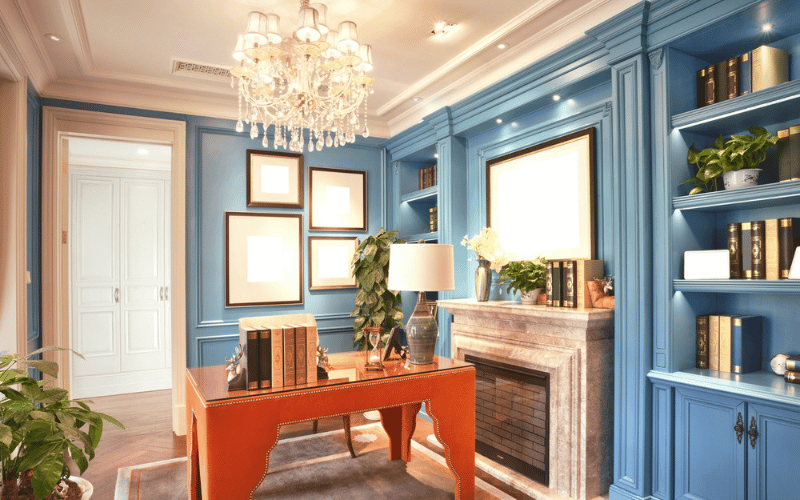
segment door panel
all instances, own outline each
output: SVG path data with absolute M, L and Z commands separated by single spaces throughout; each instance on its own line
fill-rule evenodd
M 75 376 L 81 376 L 102 374 L 114 372 L 119 370 L 118 348 L 114 333 L 119 327 L 116 311 L 100 310 L 95 312 L 87 311 L 80 312 L 76 320 L 78 328 L 81 334 L 79 339 L 73 339 L 73 349 L 82 354 L 83 359 L 73 354 L 73 370 Z
M 800 490 L 800 475 L 796 472 L 797 448 L 800 443 L 800 412 L 789 411 L 756 404 L 749 404 L 750 419 L 755 418 L 757 433 L 756 445 L 753 449 L 748 442 L 748 467 L 749 471 L 748 500 L 781 500 L 798 497 Z
M 696 500 L 744 500 L 745 488 L 745 433 L 742 443 L 738 442 L 734 428 L 740 413 L 744 422 L 747 418 L 744 402 L 699 391 L 677 388 L 676 393 L 675 457 L 675 495 L 677 499 Z

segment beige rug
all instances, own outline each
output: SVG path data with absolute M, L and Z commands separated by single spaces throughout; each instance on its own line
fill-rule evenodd
M 323 500 L 342 498 L 350 500 L 390 498 L 394 500 L 433 500 L 454 498 L 454 480 L 441 456 L 412 441 L 412 459 L 408 464 L 400 460 L 388 461 L 388 439 L 378 423 L 353 428 L 353 444 L 357 457 L 351 458 L 345 443 L 342 430 L 282 440 L 271 453 L 269 473 L 252 497 L 258 500 L 276 499 Z M 186 469 L 186 457 L 119 469 L 114 500 L 187 500 Z M 512 498 L 476 477 L 476 500 L 511 500 Z

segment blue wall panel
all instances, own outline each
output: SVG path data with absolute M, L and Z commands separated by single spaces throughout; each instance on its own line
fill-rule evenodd
M 27 194 L 26 208 L 27 224 L 26 247 L 27 268 L 30 273 L 31 282 L 27 286 L 27 322 L 26 349 L 28 353 L 42 347 L 41 317 L 41 132 L 42 105 L 40 97 L 29 82 L 27 97 Z

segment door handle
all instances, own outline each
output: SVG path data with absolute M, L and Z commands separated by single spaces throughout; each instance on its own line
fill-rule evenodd
M 115 288 L 114 291 L 114 298 L 115 302 L 119 303 L 119 288 Z
M 163 301 L 164 299 L 164 287 L 159 287 L 159 300 Z
M 165 301 L 169 300 L 169 288 L 170 287 L 166 286 L 164 288 L 164 299 Z

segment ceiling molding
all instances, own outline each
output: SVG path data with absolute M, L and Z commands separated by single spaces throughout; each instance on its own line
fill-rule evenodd
M 58 0 L 59 5 L 77 61 L 83 74 L 90 74 L 94 68 L 92 56 L 82 10 L 79 0 Z
M 6 60 L 13 68 L 13 72 L 18 80 L 27 77 L 38 91 L 55 77 L 55 71 L 47 56 L 40 38 L 36 35 L 31 16 L 26 4 L 18 0 L 0 0 L 0 35 Z
M 394 135 L 414 125 L 433 110 L 451 105 L 528 66 L 585 36 L 581 31 L 553 46 L 547 46 L 546 42 L 556 33 L 578 20 L 608 3 L 611 0 L 594 0 L 560 19 L 559 23 L 551 25 L 508 50 L 508 51 L 444 86 L 419 104 L 388 120 L 389 131 Z M 541 51 L 532 50 L 541 42 L 545 42 Z

